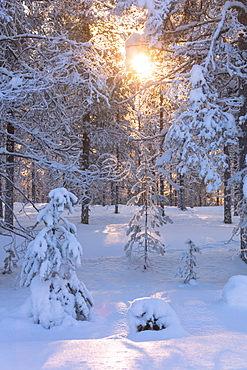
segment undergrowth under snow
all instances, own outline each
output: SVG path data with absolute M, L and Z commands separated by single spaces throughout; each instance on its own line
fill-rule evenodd
M 115 215 L 112 208 L 96 206 L 91 209 L 91 225 L 79 225 L 79 206 L 74 214 L 65 217 L 77 226 L 78 240 L 82 244 L 84 253 L 81 267 L 77 269 L 77 276 L 87 287 L 94 299 L 94 313 L 90 322 L 64 322 L 63 326 L 57 326 L 47 330 L 33 322 L 30 316 L 28 300 L 30 293 L 28 288 L 19 287 L 19 267 L 10 275 L 0 275 L 0 370 L 30 370 L 49 369 L 77 370 L 140 369 L 219 370 L 223 369 L 242 370 L 247 369 L 247 314 L 246 279 L 247 265 L 241 261 L 237 253 L 240 242 L 236 239 L 227 244 L 234 225 L 224 225 L 223 220 L 223 207 L 203 207 L 182 211 L 168 206 L 167 213 L 173 220 L 173 224 L 164 225 L 161 229 L 162 242 L 168 247 L 164 256 L 151 255 L 152 268 L 143 271 L 141 261 L 130 262 L 124 257 L 123 247 L 126 243 L 126 229 L 135 207 L 120 206 L 120 214 Z M 187 248 L 185 243 L 190 238 L 202 252 L 197 258 L 196 275 L 198 279 L 198 285 L 183 284 L 181 278 L 175 278 L 174 274 L 180 265 L 180 254 L 185 252 Z M 140 307 L 140 302 L 144 300 L 150 314 L 157 315 L 165 308 L 168 316 L 164 313 L 161 320 L 167 328 L 160 331 L 143 331 L 139 333 L 133 331 L 133 318 L 129 319 L 132 307 Z M 26 226 L 35 224 L 36 215 L 28 205 L 25 209 L 18 214 L 20 219 Z M 0 267 L 3 267 L 4 251 L 0 248 Z M 1 246 L 7 243 L 7 238 L 0 235 Z M 238 220 L 234 218 L 235 226 Z

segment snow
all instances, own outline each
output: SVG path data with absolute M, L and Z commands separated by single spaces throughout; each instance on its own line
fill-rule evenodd
M 243 193 L 245 198 L 247 198 L 247 175 L 245 175 L 243 181 Z
M 205 81 L 203 74 L 203 67 L 199 65 L 194 65 L 192 68 L 190 80 L 191 84 L 195 86 L 199 83 L 204 83 Z
M 206 100 L 206 97 L 204 93 L 203 92 L 201 87 L 194 89 L 190 91 L 190 101 L 193 102 L 200 102 L 200 101 L 202 102 Z
M 139 8 L 144 8 L 148 9 L 149 14 L 153 12 L 155 8 L 155 4 L 154 0 L 138 0 L 137 3 Z
M 236 306 L 243 307 L 247 309 L 247 276 L 241 275 L 236 275 L 238 276 L 233 276 L 228 280 L 227 284 L 223 287 L 222 298 L 225 302 L 232 306 Z
M 13 76 L 10 82 L 13 89 L 15 89 L 22 85 L 23 83 L 22 78 L 18 76 L 14 76 L 14 78 Z
M 79 221 L 80 205 L 77 205 L 74 213 L 65 217 L 77 226 L 77 238 L 83 246 L 84 253 L 81 266 L 76 269 L 77 276 L 86 285 L 94 300 L 94 312 L 89 322 L 81 322 L 65 319 L 61 326 L 55 326 L 48 330 L 39 325 L 33 323 L 30 313 L 30 293 L 28 288 L 18 287 L 20 268 L 15 269 L 12 275 L 0 275 L 0 348 L 1 370 L 46 370 L 57 369 L 70 370 L 74 369 L 93 370 L 123 369 L 186 370 L 196 369 L 204 370 L 219 369 L 242 370 L 246 369 L 247 353 L 247 338 L 246 303 L 239 306 L 238 302 L 245 302 L 247 265 L 237 256 L 236 251 L 239 247 L 238 239 L 225 243 L 230 239 L 233 227 L 237 224 L 238 218 L 234 216 L 234 225 L 223 224 L 223 207 L 200 207 L 183 211 L 173 207 L 167 207 L 166 212 L 173 220 L 173 224 L 164 225 L 161 229 L 161 239 L 167 246 L 165 256 L 151 255 L 152 267 L 143 271 L 138 262 L 129 262 L 124 255 L 123 248 L 127 241 L 126 232 L 128 223 L 136 207 L 119 206 L 120 214 L 114 214 L 114 207 L 93 206 L 91 210 L 91 225 L 81 225 Z M 128 319 L 130 309 L 136 301 L 144 300 L 150 311 L 161 313 L 163 302 L 170 313 L 167 329 L 159 331 L 144 331 L 137 334 L 130 329 Z M 197 285 L 183 284 L 182 278 L 174 278 L 174 273 L 180 264 L 179 255 L 188 249 L 184 242 L 190 238 L 203 253 L 197 256 L 197 272 L 199 280 Z M 35 224 L 36 215 L 29 205 L 18 214 L 20 207 L 17 203 L 16 208 L 20 221 L 26 226 Z M 6 237 L 0 235 L 0 241 L 2 246 L 7 242 Z M 0 252 L 1 268 L 4 255 L 2 247 Z M 234 282 L 235 287 L 229 286 L 227 281 Z
M 164 299 L 145 297 L 147 298 L 141 298 L 134 300 L 131 304 L 127 314 L 127 318 L 130 329 L 130 334 L 128 338 L 135 341 L 142 341 L 163 340 L 173 338 L 188 336 L 181 326 L 180 321 L 174 310 L 171 307 Z M 153 328 L 155 324 L 161 330 L 138 330 L 139 327 L 144 328 L 147 324 Z

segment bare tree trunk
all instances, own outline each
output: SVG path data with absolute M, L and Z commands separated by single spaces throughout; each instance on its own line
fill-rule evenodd
M 164 127 L 164 116 L 163 99 L 163 95 L 161 90 L 160 93 L 160 104 L 159 117 L 160 131 L 161 133 Z M 160 194 L 162 198 L 164 195 L 164 180 L 161 175 L 160 180 Z M 160 206 L 162 210 L 162 215 L 164 218 L 165 214 L 165 205 L 164 200 L 163 198 L 160 202 Z M 162 139 L 160 146 L 160 150 L 162 151 L 162 147 L 164 139 Z
M 224 172 L 224 223 L 226 224 L 230 224 L 232 223 L 231 208 L 231 186 L 229 185 L 229 181 L 231 177 L 231 172 L 230 161 L 229 150 L 228 146 L 225 146 L 224 149 L 224 153 L 227 157 L 227 167 Z
M 6 181 L 5 204 L 5 215 L 4 219 L 5 223 L 9 226 L 13 226 L 13 218 L 14 196 L 14 155 L 12 154 L 14 151 L 15 144 L 13 136 L 14 134 L 14 126 L 10 123 L 8 123 L 7 126 L 6 151 L 7 149 L 8 154 L 6 156 Z
M 35 164 L 36 163 L 32 162 L 31 169 L 31 176 L 32 180 L 31 189 L 31 194 L 32 200 L 35 204 L 36 200 L 36 171 Z
M 234 216 L 238 216 L 238 212 L 239 196 L 239 183 L 234 183 L 233 186 L 233 200 Z M 233 160 L 233 172 L 236 173 L 239 171 L 239 155 L 238 151 L 235 146 L 233 149 L 234 149 L 233 156 L 232 154 Z
M 193 183 L 191 183 L 190 186 L 189 192 L 189 196 L 190 208 L 194 208 L 195 198 L 195 192 Z
M 111 185 L 111 205 L 114 205 L 115 203 L 115 197 L 114 192 L 115 194 L 114 189 L 114 183 L 112 180 Z
M 117 183 L 115 185 L 115 209 L 114 213 L 117 214 L 119 213 L 119 187 Z
M 148 264 L 148 208 L 147 199 L 144 200 L 145 204 L 145 220 L 144 231 L 145 235 L 144 248 L 144 269 L 146 269 Z
M 90 144 L 90 140 L 89 135 L 85 132 L 83 135 L 83 143 L 82 141 L 83 147 L 83 152 L 81 162 L 82 160 L 82 168 L 84 169 L 88 169 L 89 165 L 89 160 Z M 90 205 L 89 193 L 88 188 L 84 193 L 84 197 L 82 201 L 81 208 L 81 223 L 84 224 L 89 224 L 89 203 Z
M 182 210 L 186 210 L 186 201 L 185 192 L 184 181 L 184 177 L 183 175 L 179 175 L 179 182 L 178 199 L 178 208 L 180 208 Z
M 115 210 L 115 214 L 118 214 L 119 212 L 119 186 L 117 182 L 115 184 L 115 195 L 114 200 Z M 117 147 L 116 151 L 117 163 L 119 163 L 119 148 Z
M 2 178 L 0 175 L 0 218 L 3 218 L 4 214 L 3 213 L 3 191 L 2 193 L 3 187 Z M 2 164 L 1 160 L 0 163 L 1 164 Z
M 247 82 L 243 77 L 240 81 L 240 95 L 243 95 L 244 101 L 240 111 L 240 117 L 243 117 L 240 125 L 241 129 L 241 134 L 239 138 L 239 169 L 240 171 L 247 167 L 246 159 L 247 151 Z M 240 244 L 241 253 L 241 257 L 247 264 L 247 227 L 242 227 L 240 230 L 240 238 L 241 246 Z M 239 50 L 246 52 L 247 48 L 247 38 L 244 34 L 239 35 L 238 44 Z M 239 12 L 239 20 L 243 25 L 247 26 L 247 15 L 242 8 Z M 240 213 L 240 222 L 247 217 L 247 210 L 245 207 Z M 241 182 L 240 195 L 240 199 L 242 200 L 244 199 L 243 188 L 243 182 Z M 245 4 L 245 0 L 242 0 L 243 4 Z

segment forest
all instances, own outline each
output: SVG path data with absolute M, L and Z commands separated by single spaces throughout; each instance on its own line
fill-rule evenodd
M 6 370 L 98 370 L 121 369 L 158 370 L 242 370 L 246 370 L 247 310 L 247 3 L 243 0 L 0 0 L 0 264 L 0 367 Z
M 1 93 L 0 211 L 1 227 L 7 233 L 20 235 L 30 240 L 35 236 L 21 225 L 14 211 L 14 202 L 32 203 L 46 202 L 49 191 L 54 188 L 65 187 L 76 195 L 81 205 L 81 223 L 89 224 L 89 209 L 91 204 L 114 205 L 117 214 L 119 204 L 138 204 L 146 215 L 150 209 L 158 211 L 157 223 L 166 224 L 165 205 L 176 206 L 185 211 L 186 207 L 224 205 L 224 223 L 232 223 L 232 213 L 240 215 L 240 225 L 242 258 L 246 260 L 246 199 L 244 195 L 247 149 L 246 99 L 247 50 L 246 29 L 247 21 L 245 1 L 178 1 L 170 0 L 87 1 L 0 1 L 1 28 L 0 43 L 1 75 L 0 79 Z M 137 236 L 138 216 L 130 225 L 131 239 Z
M 119 204 L 138 204 L 146 215 L 150 209 L 158 212 L 155 219 L 159 226 L 169 221 L 165 213 L 165 205 L 176 206 L 185 211 L 186 207 L 224 205 L 224 223 L 231 224 L 233 211 L 240 216 L 241 256 L 246 260 L 247 227 L 247 212 L 245 192 L 247 141 L 247 63 L 247 17 L 245 0 L 233 1 L 195 0 L 120 0 L 8 1 L 2 0 L 0 4 L 0 111 L 1 115 L 0 128 L 0 225 L 3 233 L 20 235 L 31 241 L 34 237 L 33 232 L 22 226 L 14 209 L 14 202 L 26 204 L 46 203 L 49 190 L 63 187 L 75 194 L 81 206 L 81 223 L 89 224 L 91 204 L 114 205 L 117 214 Z M 138 216 L 130 225 L 131 241 L 137 236 Z

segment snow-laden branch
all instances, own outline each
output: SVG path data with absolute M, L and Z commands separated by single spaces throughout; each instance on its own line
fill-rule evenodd
M 212 65 L 214 69 L 215 68 L 215 64 L 213 54 L 214 56 L 214 52 L 215 44 L 217 40 L 221 33 L 227 14 L 227 13 L 230 8 L 237 7 L 241 8 L 247 12 L 247 7 L 242 3 L 238 1 L 227 1 L 225 5 L 222 10 L 221 19 L 214 33 L 211 43 L 209 51 L 207 57 L 205 61 L 205 69 L 209 68 L 210 61 Z

